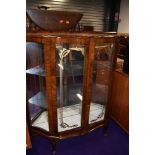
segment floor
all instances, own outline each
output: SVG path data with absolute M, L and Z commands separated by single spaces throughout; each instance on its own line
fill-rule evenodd
M 93 132 L 89 134 L 82 136 L 72 138 L 62 141 L 58 142 L 56 155 L 129 155 L 129 136 L 112 120 L 111 119 L 108 128 L 108 132 L 107 136 L 103 136 L 103 129 L 100 128 Z M 38 136 L 36 136 L 32 138 L 32 145 L 33 149 L 27 150 L 26 155 L 52 155 L 51 150 L 52 152 L 52 149 L 50 141 L 45 138 Z

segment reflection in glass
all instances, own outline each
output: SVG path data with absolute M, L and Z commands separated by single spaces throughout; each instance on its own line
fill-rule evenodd
M 27 91 L 27 100 L 29 108 L 31 124 L 32 126 L 39 127 L 45 130 L 49 131 L 48 122 L 47 103 L 46 95 L 45 74 L 44 56 L 43 49 L 43 45 L 38 43 L 31 42 L 27 42 L 26 45 L 26 73 Z
M 57 103 L 58 123 L 58 130 L 59 132 L 76 128 L 81 126 L 81 116 L 82 106 L 83 86 L 83 81 L 84 63 L 84 59 L 85 47 L 80 45 L 62 44 L 57 43 L 56 47 L 57 61 Z
M 100 121 L 104 119 L 105 109 L 106 111 L 106 106 L 108 99 L 108 92 L 110 79 L 110 75 L 112 70 L 113 49 L 113 44 L 97 44 L 97 46 L 95 48 L 95 52 L 93 70 L 92 94 L 90 107 L 89 118 L 89 124 Z

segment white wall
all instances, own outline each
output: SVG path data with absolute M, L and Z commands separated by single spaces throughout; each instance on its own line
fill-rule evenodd
M 119 17 L 120 21 L 118 25 L 118 33 L 129 33 L 129 0 L 121 0 L 120 13 Z

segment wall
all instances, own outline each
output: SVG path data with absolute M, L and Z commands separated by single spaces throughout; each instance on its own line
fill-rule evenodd
M 120 21 L 118 25 L 118 33 L 129 33 L 129 0 L 121 0 L 120 13 L 119 17 Z
M 80 23 L 83 25 L 88 26 L 92 26 L 94 27 L 94 31 L 104 31 L 105 24 L 104 23 L 104 16 L 105 4 L 105 0 L 28 0 L 26 1 L 27 5 L 27 9 L 37 9 L 38 6 L 45 6 L 50 7 L 49 10 L 57 10 L 70 11 L 74 11 L 83 13 L 83 16 Z

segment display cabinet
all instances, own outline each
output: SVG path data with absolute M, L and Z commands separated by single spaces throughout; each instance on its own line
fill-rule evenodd
M 51 32 L 27 32 L 26 53 L 26 77 L 27 83 L 27 108 L 28 106 L 27 114 L 31 131 L 48 138 L 52 141 L 53 147 L 53 154 L 55 151 L 55 146 L 57 141 L 71 137 L 86 134 L 100 127 L 106 127 L 109 114 L 108 111 L 108 107 L 110 100 L 113 70 L 116 58 L 115 54 L 116 44 L 116 38 L 115 33 L 84 33 L 62 32 L 57 33 Z

